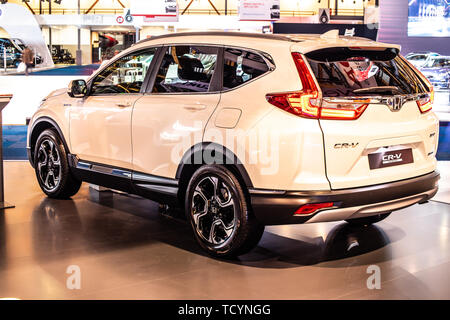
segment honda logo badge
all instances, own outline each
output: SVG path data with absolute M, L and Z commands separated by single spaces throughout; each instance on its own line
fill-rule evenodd
M 390 109 L 390 110 L 395 112 L 400 110 L 403 105 L 405 101 L 405 97 L 403 96 L 398 95 L 388 99 L 387 104 Z

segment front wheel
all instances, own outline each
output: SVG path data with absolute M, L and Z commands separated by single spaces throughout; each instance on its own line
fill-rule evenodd
M 389 213 L 381 214 L 376 215 L 367 217 L 351 219 L 346 220 L 350 225 L 355 226 L 367 226 L 381 221 L 388 217 L 390 215 L 390 211 Z
M 195 237 L 200 246 L 210 254 L 217 257 L 231 257 L 246 253 L 255 247 L 264 233 L 264 226 L 258 222 L 251 211 L 244 191 L 235 175 L 225 167 L 214 165 L 206 165 L 197 170 L 192 177 L 188 185 L 185 203 L 185 210 L 192 227 Z
M 34 163 L 37 179 L 42 190 L 47 196 L 53 198 L 66 199 L 76 194 L 80 188 L 81 184 L 81 181 L 75 178 L 70 171 L 70 170 L 65 149 L 61 139 L 55 131 L 51 129 L 47 129 L 41 133 L 37 140 L 34 153 Z

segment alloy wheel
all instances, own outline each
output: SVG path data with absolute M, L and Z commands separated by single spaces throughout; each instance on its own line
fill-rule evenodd
M 236 228 L 237 214 L 236 200 L 230 188 L 224 180 L 216 176 L 211 175 L 200 180 L 195 187 L 192 199 L 191 208 L 191 212 L 196 232 L 203 240 L 213 245 L 220 245 L 226 242 L 232 235 Z
M 47 191 L 51 192 L 55 190 L 59 185 L 61 180 L 61 161 L 58 149 L 56 145 L 52 140 L 47 138 L 42 141 L 38 150 L 37 164 L 38 174 L 39 178 Z

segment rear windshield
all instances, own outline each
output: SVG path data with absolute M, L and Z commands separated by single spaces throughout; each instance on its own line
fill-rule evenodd
M 371 50 L 356 48 L 341 47 L 337 48 L 329 48 L 307 53 L 306 56 L 321 88 L 324 97 L 347 97 L 352 96 L 387 95 L 410 94 L 423 93 L 427 92 L 427 87 L 417 75 L 399 55 L 397 50 L 392 48 L 370 49 Z

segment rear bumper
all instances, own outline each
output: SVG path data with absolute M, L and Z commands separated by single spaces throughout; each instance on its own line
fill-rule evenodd
M 328 191 L 292 191 L 249 189 L 253 211 L 261 223 L 268 225 L 310 223 L 342 220 L 368 216 L 398 210 L 417 203 L 427 201 L 435 195 L 438 189 L 439 172 L 435 171 L 428 174 L 412 178 L 394 182 L 363 187 Z M 321 203 L 323 202 L 333 202 L 334 206 L 329 209 L 320 210 L 308 215 L 293 215 L 300 206 L 311 203 Z

